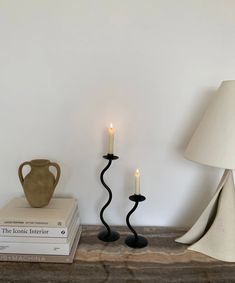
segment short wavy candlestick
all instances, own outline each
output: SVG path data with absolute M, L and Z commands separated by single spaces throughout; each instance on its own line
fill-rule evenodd
M 125 241 L 126 245 L 133 248 L 142 248 L 148 245 L 148 243 L 147 239 L 137 234 L 137 233 L 131 225 L 130 222 L 130 217 L 135 210 L 137 209 L 139 202 L 141 202 L 145 200 L 145 196 L 135 194 L 129 197 L 129 199 L 135 203 L 133 207 L 129 212 L 127 215 L 126 220 L 127 225 L 133 234 L 128 236 Z

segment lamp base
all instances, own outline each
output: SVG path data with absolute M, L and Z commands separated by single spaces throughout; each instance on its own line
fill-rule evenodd
M 135 236 L 131 235 L 127 237 L 125 241 L 126 245 L 130 246 L 128 247 L 137 248 L 143 248 L 147 246 L 148 244 L 148 242 L 146 238 L 138 235 L 136 240 Z
M 233 176 L 231 170 L 225 170 L 224 174 L 216 192 L 212 199 L 202 214 L 190 230 L 184 235 L 176 240 L 176 242 L 192 245 L 187 249 L 199 252 L 219 260 L 230 262 L 235 262 L 235 243 L 234 245 L 235 237 L 235 190 Z
M 119 233 L 115 231 L 111 231 L 109 234 L 107 230 L 103 230 L 105 231 L 101 231 L 98 235 L 98 237 L 101 241 L 108 242 L 113 242 L 119 239 L 120 237 Z

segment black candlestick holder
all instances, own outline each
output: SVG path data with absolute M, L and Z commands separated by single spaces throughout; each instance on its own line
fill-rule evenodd
M 128 198 L 132 201 L 135 202 L 134 206 L 127 215 L 126 220 L 127 225 L 129 229 L 133 232 L 134 235 L 130 235 L 126 238 L 125 242 L 129 247 L 136 248 L 142 248 L 148 245 L 148 242 L 146 238 L 137 234 L 138 233 L 134 230 L 129 221 L 131 214 L 137 209 L 139 202 L 141 202 L 145 200 L 146 199 L 144 196 L 135 194 L 133 195 L 132 195 Z
M 100 213 L 100 217 L 101 221 L 105 227 L 106 229 L 102 231 L 98 234 L 98 238 L 102 241 L 107 242 L 112 242 L 118 240 L 120 236 L 118 232 L 111 230 L 110 226 L 106 223 L 103 217 L 104 210 L 108 207 L 111 202 L 112 198 L 112 192 L 111 190 L 104 181 L 104 174 L 108 169 L 111 165 L 113 160 L 115 160 L 119 158 L 119 157 L 112 154 L 108 154 L 104 156 L 103 157 L 103 158 L 108 160 L 108 164 L 107 165 L 102 171 L 100 175 L 100 179 L 102 184 L 107 190 L 109 194 L 109 196 L 108 200 L 101 210 Z

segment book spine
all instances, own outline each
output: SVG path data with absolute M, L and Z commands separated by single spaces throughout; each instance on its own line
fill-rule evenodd
M 30 221 L 26 219 L 1 218 L 0 216 L 0 226 L 10 226 L 14 227 L 15 226 L 19 227 L 24 226 L 45 227 L 62 228 L 68 226 L 76 210 L 78 210 L 78 204 L 77 200 L 76 200 L 70 213 L 68 216 L 68 219 L 64 220 L 65 219 L 56 219 L 52 220 L 42 219 L 41 220 L 35 219 L 31 219 Z
M 70 251 L 70 249 L 73 243 L 78 230 L 78 224 L 77 224 L 68 243 L 54 244 L 56 243 L 33 243 L 27 242 L 29 243 L 13 242 L 0 242 L 0 253 L 12 253 L 27 254 L 31 253 L 32 254 L 55 255 L 69 255 Z
M 34 227 L 22 227 L 4 226 L 0 226 L 0 236 L 14 236 L 41 237 L 67 237 L 68 235 L 68 227 L 62 228 L 54 228 Z
M 68 242 L 68 238 L 60 237 L 34 237 L 14 236 L 5 236 L 1 237 L 0 235 L 0 243 L 3 242 L 16 242 L 24 244 L 25 243 L 55 243 L 53 244 L 62 243 L 66 243 Z
M 82 229 L 80 227 L 73 245 L 70 255 L 45 255 L 37 254 L 39 255 L 27 254 L 8 254 L 10 253 L 2 254 L 0 252 L 0 263 L 1 261 L 18 262 L 32 262 L 59 263 L 72 263 L 76 252 L 77 245 L 80 239 Z
M 51 255 L 41 255 L 23 254 L 0 254 L 0 261 L 19 262 L 29 262 L 48 263 L 71 263 L 73 262 L 73 258 L 72 258 L 68 255 L 69 256 Z
M 76 218 L 71 227 L 71 230 L 69 227 L 69 233 L 68 237 L 47 237 L 49 236 L 44 237 L 30 236 L 32 237 L 26 236 L 0 236 L 0 243 L 3 242 L 12 242 L 31 243 L 55 243 L 53 244 L 62 243 L 67 243 L 70 239 L 72 237 L 73 233 L 75 230 L 80 224 L 80 219 L 78 218 Z
M 9 243 L 1 242 L 0 245 L 0 253 L 8 253 L 31 254 L 52 255 L 69 255 L 70 251 L 70 244 L 66 243 L 67 244 L 62 244 L 34 243 Z

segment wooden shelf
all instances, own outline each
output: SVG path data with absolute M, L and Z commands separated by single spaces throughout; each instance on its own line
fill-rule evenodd
M 156 282 L 160 283 L 165 282 L 193 282 L 197 283 L 204 282 L 235 282 L 235 263 L 225 263 L 195 252 L 188 251 L 186 246 L 174 242 L 174 239 L 183 234 L 186 230 L 173 228 L 146 227 L 136 228 L 139 233 L 144 235 L 149 240 L 149 245 L 142 249 L 131 249 L 124 244 L 125 237 L 130 234 L 128 229 L 124 227 L 114 227 L 122 235 L 118 241 L 111 243 L 104 243 L 97 239 L 97 235 L 101 228 L 100 226 L 83 226 L 82 236 L 76 254 L 74 264 L 25 263 L 0 262 L 0 282 L 32 282 L 36 283 L 45 282 L 55 283 L 66 282 L 77 282 L 81 283 L 96 282 L 112 282 L 116 283 L 127 282 L 131 283 L 144 282 Z

